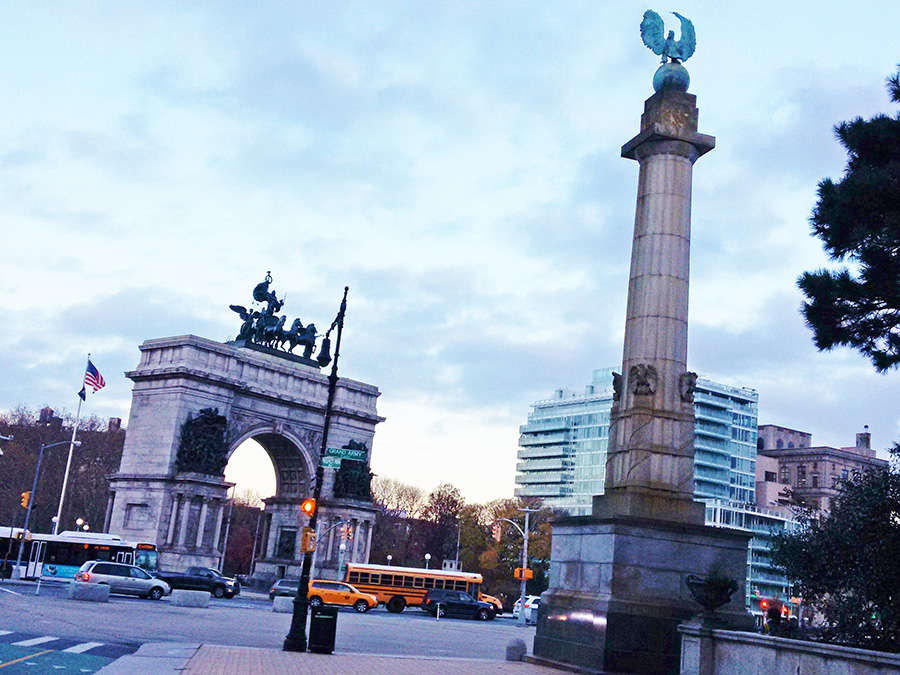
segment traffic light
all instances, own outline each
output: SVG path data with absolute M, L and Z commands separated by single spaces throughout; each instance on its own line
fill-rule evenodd
M 21 493 L 21 505 L 23 508 L 27 508 L 29 504 L 31 495 L 31 491 L 28 491 Z
M 308 498 L 302 502 L 301 507 L 301 511 L 306 515 L 311 518 L 315 514 L 316 508 L 316 500 L 313 498 Z
M 317 538 L 313 529 L 309 527 L 304 527 L 302 532 L 301 541 L 301 553 L 311 553 L 316 550 L 317 542 Z
M 502 537 L 502 526 L 500 522 L 495 522 L 491 524 L 491 533 L 493 538 L 496 542 L 500 542 Z
M 352 525 L 348 525 L 347 524 L 346 529 L 345 537 L 348 542 L 353 540 L 353 529 Z

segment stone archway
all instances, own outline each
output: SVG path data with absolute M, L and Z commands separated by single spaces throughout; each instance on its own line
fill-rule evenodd
M 162 568 L 178 570 L 190 565 L 219 567 L 224 553 L 223 523 L 229 486 L 220 470 L 197 470 L 178 459 L 184 424 L 208 409 L 225 420 L 225 440 L 216 464 L 223 466 L 239 444 L 252 437 L 264 447 L 276 469 L 276 494 L 267 500 L 264 554 L 256 564 L 257 577 L 299 575 L 299 531 L 307 523 L 298 506 L 310 495 L 321 444 L 328 382 L 315 366 L 291 358 L 190 336 L 148 340 L 139 347 L 142 353 L 138 369 L 125 374 L 134 381 L 133 401 L 119 473 L 112 475 L 105 530 L 129 539 L 149 540 L 158 544 Z M 366 465 L 370 464 L 375 425 L 384 420 L 376 412 L 377 387 L 341 377 L 338 381 L 329 436 L 330 447 L 342 447 L 351 441 L 367 445 Z M 375 510 L 370 501 L 332 497 L 335 469 L 326 468 L 319 511 L 320 533 L 341 520 L 350 520 L 357 528 L 348 560 L 367 561 Z M 337 576 L 327 536 L 318 567 L 329 576 Z

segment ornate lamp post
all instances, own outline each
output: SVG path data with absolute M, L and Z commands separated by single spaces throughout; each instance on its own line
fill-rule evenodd
M 387 556 L 387 563 L 390 567 L 393 556 L 389 554 Z
M 431 557 L 431 553 L 426 553 L 424 557 L 425 559 L 425 569 L 429 569 L 429 565 Z
M 342 302 L 337 316 L 323 339 L 323 344 L 333 328 L 337 328 L 334 358 L 331 369 L 319 459 L 316 469 L 313 497 L 316 506 L 310 518 L 308 526 L 315 532 L 317 527 L 318 507 L 324 476 L 322 461 L 326 451 L 332 412 L 338 378 L 337 372 L 343 324 L 346 311 L 347 294 L 350 287 L 345 287 Z M 313 553 L 307 550 L 304 554 L 297 594 L 294 600 L 291 626 L 283 644 L 283 651 L 302 652 L 307 651 L 307 640 L 306 629 L 309 606 L 308 592 Z

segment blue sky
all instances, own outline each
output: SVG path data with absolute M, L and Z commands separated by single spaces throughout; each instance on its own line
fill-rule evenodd
M 374 471 L 429 489 L 450 480 L 474 502 L 512 494 L 517 437 L 532 402 L 562 387 L 581 390 L 595 369 L 620 363 L 638 164 L 619 157 L 621 146 L 635 134 L 659 59 L 642 45 L 637 29 L 647 4 L 631 2 L 385 2 L 334 3 L 3 3 L 0 81 L 0 215 L 5 242 L 0 280 L 0 410 L 22 405 L 74 409 L 87 351 L 109 384 L 87 402 L 86 412 L 127 419 L 138 344 L 149 338 L 191 333 L 224 341 L 239 327 L 229 303 L 248 304 L 250 290 L 270 269 L 287 314 L 326 325 L 336 312 L 344 285 L 351 286 L 340 375 L 375 384 L 382 392 L 373 458 Z M 677 32 L 673 9 L 694 20 L 698 49 L 687 63 L 700 110 L 700 131 L 717 137 L 717 149 L 696 163 L 694 181 L 689 365 L 704 377 L 760 391 L 760 421 L 810 431 L 818 444 L 849 445 L 867 423 L 879 449 L 900 438 L 896 372 L 878 376 L 863 358 L 846 349 L 819 355 L 798 312 L 797 275 L 828 263 L 807 222 L 819 179 L 840 176 L 846 159 L 831 130 L 839 120 L 895 111 L 883 85 L 900 60 L 896 37 L 900 7 L 893 3 L 726 3 L 695 1 L 656 9 Z

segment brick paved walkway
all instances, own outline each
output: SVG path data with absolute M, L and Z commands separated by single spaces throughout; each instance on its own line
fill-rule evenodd
M 528 663 L 463 659 L 437 659 L 418 657 L 398 657 L 358 654 L 336 654 L 290 653 L 277 650 L 242 647 L 225 647 L 203 645 L 190 659 L 182 671 L 183 675 L 424 675 L 553 675 L 559 671 Z

